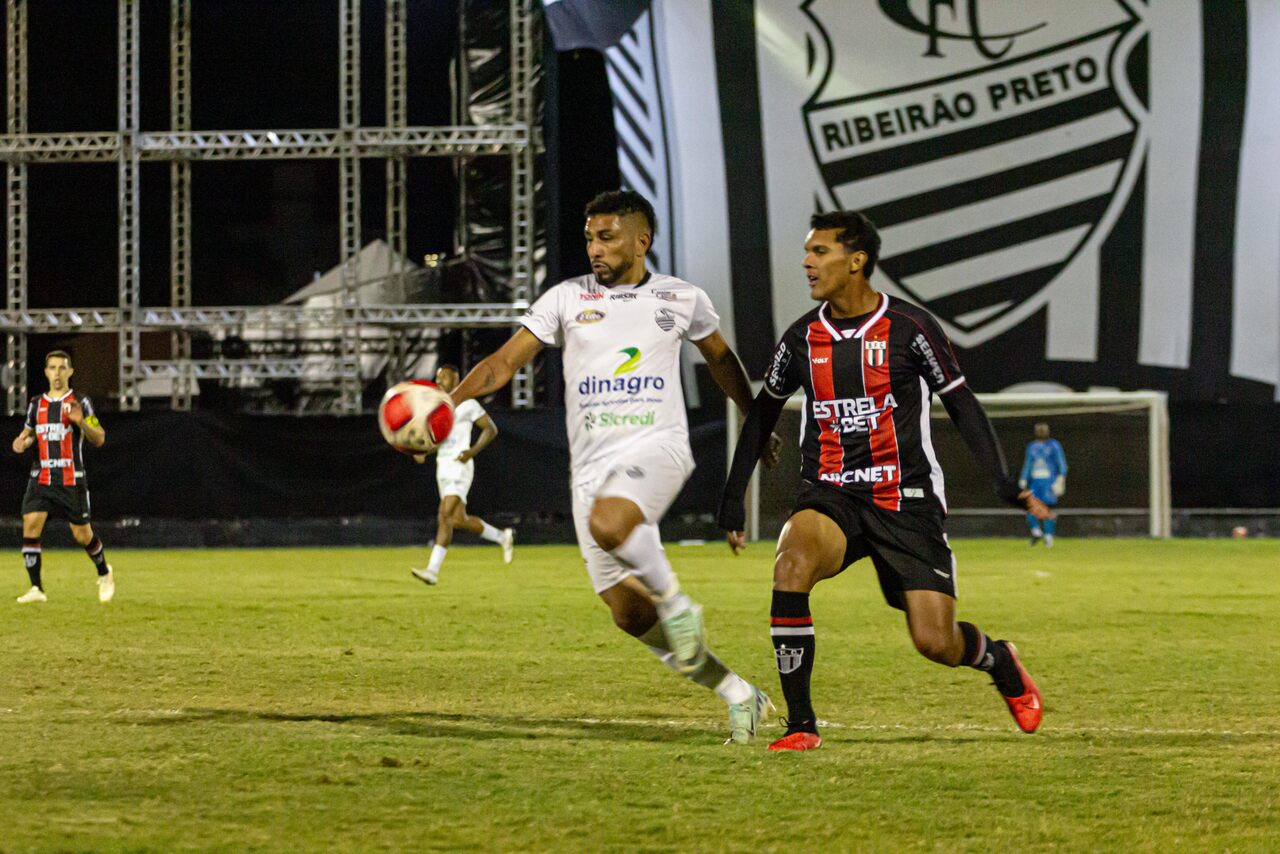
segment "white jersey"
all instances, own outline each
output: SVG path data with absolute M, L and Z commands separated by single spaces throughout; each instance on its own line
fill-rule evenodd
M 566 418 L 572 466 L 576 471 L 613 456 L 641 439 L 671 444 L 690 456 L 687 421 L 678 362 L 682 340 L 699 341 L 716 331 L 720 320 L 705 292 L 686 281 L 660 274 L 650 274 L 638 285 L 603 286 L 590 274 L 565 281 L 547 290 L 526 313 L 521 323 L 544 344 L 563 348 Z
M 475 422 L 487 414 L 476 400 L 467 400 L 455 407 L 453 426 L 447 438 L 440 445 L 437 452 L 437 461 L 442 462 L 455 462 L 458 455 L 471 446 L 472 429 Z

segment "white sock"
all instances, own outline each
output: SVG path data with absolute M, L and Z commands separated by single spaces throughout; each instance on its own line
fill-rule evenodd
M 744 703 L 753 697 L 754 689 L 750 684 L 733 672 L 729 672 L 714 689 L 716 694 L 727 704 Z
M 427 571 L 438 573 L 444 561 L 447 552 L 447 548 L 436 544 L 432 549 L 427 569 Z
M 663 604 L 679 595 L 679 585 L 671 566 L 667 560 L 661 542 L 657 525 L 646 523 L 635 527 L 625 541 L 610 552 L 614 557 L 635 571 L 634 573 L 656 599 L 660 615 L 663 615 Z
M 495 543 L 501 543 L 502 539 L 502 532 L 498 529 L 486 522 L 482 521 L 482 531 L 480 535 L 484 540 Z

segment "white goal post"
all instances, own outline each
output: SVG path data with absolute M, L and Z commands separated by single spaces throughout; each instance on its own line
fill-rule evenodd
M 1032 436 L 1031 426 L 1038 421 L 1050 422 L 1055 437 L 1063 437 L 1069 468 L 1069 493 L 1058 513 L 1082 523 L 1087 517 L 1097 529 L 1167 538 L 1171 532 L 1168 396 L 1161 392 L 1090 391 L 1049 393 L 1007 392 L 976 395 L 994 424 L 1015 478 L 1022 464 L 1022 449 Z M 778 428 L 785 444 L 782 464 L 772 472 L 763 473 L 759 465 L 752 477 L 747 498 L 747 534 L 750 540 L 776 535 L 777 515 L 777 509 L 792 499 L 799 484 L 798 425 L 806 399 L 801 391 L 788 400 Z M 984 476 L 966 455 L 953 450 L 944 463 L 950 516 L 985 517 L 1020 515 L 1018 510 L 1000 505 Z M 742 420 L 732 402 L 727 402 L 727 464 L 731 464 Z M 952 426 L 939 398 L 932 398 L 935 442 L 947 443 L 945 428 Z M 773 511 L 762 513 L 762 490 Z M 959 449 L 958 430 L 949 442 Z M 1078 494 L 1084 502 L 1072 500 Z

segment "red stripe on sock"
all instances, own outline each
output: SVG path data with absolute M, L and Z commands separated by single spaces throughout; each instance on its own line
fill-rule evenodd
M 803 617 L 771 617 L 770 622 L 771 626 L 809 626 L 814 624 L 811 616 Z

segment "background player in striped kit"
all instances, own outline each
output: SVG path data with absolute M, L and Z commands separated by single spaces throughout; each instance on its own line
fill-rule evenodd
M 460 528 L 501 546 L 505 563 L 510 564 L 513 559 L 514 531 L 510 528 L 500 530 L 481 519 L 467 514 L 466 503 L 474 472 L 474 458 L 498 436 L 498 428 L 476 400 L 469 400 L 456 407 L 453 428 L 435 453 L 437 486 L 440 499 L 437 515 L 437 532 L 427 568 L 411 570 L 414 576 L 428 585 L 435 586 L 455 529 Z M 435 382 L 446 392 L 452 392 L 459 382 L 460 374 L 456 366 L 445 363 L 436 370 Z M 473 446 L 471 440 L 473 425 L 481 428 L 481 434 Z M 418 463 L 426 462 L 427 455 L 414 455 Z
M 97 569 L 99 601 L 109 602 L 114 594 L 114 573 L 106 559 L 102 541 L 94 534 L 90 521 L 90 501 L 83 461 L 82 445 L 85 437 L 98 448 L 105 443 L 105 434 L 88 397 L 76 396 L 69 384 L 74 371 L 70 354 L 56 349 L 46 354 L 44 372 L 49 383 L 49 392 L 31 399 L 23 430 L 12 442 L 12 450 L 20 455 L 35 444 L 37 449 L 22 504 L 23 531 L 22 540 L 23 561 L 31 583 L 30 591 L 16 599 L 20 603 L 47 602 L 42 580 L 42 556 L 40 539 L 49 512 L 59 513 L 69 520 L 72 536 L 85 550 Z
M 1055 439 L 1050 438 L 1050 429 L 1047 423 L 1041 422 L 1034 425 L 1035 439 L 1027 445 L 1019 482 L 1020 487 L 1028 490 L 1043 503 L 1052 508 L 1065 492 L 1067 465 L 1062 445 Z M 1052 547 L 1056 530 L 1056 514 L 1052 514 L 1042 521 L 1028 512 L 1027 517 L 1031 538 L 1030 542 L 1033 546 L 1042 539 L 1046 547 Z
M 929 402 L 937 393 L 968 446 L 1005 500 L 1044 519 L 1048 510 L 1012 480 L 988 418 L 965 381 L 946 335 L 928 311 L 871 289 L 870 281 L 881 243 L 873 224 L 861 213 L 840 211 L 813 215 L 803 260 L 812 299 L 822 304 L 793 323 L 778 344 L 762 390 L 753 402 L 737 447 L 718 518 L 736 551 L 743 546 L 743 494 L 765 441 L 789 397 L 802 387 L 806 395 L 801 444 L 803 484 L 778 543 L 774 572 L 771 635 L 789 714 L 787 734 L 770 745 L 771 750 L 809 750 L 821 745 L 809 692 L 816 645 L 808 594 L 819 581 L 835 576 L 860 558 L 871 556 L 887 604 L 905 611 L 912 642 L 925 658 L 952 667 L 964 665 L 989 673 L 1020 728 L 1029 733 L 1040 725 L 1041 695 L 1008 641 L 993 641 L 973 624 L 955 621 L 956 565 L 942 526 L 946 510 L 944 480 L 930 437 Z

